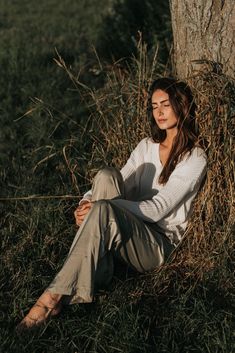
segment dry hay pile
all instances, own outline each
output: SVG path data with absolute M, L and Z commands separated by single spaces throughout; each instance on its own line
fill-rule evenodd
M 234 239 L 232 234 L 234 218 L 234 162 L 233 158 L 234 150 L 233 138 L 234 132 L 234 81 L 226 76 L 214 73 L 208 70 L 204 70 L 191 77 L 188 81 L 193 90 L 198 108 L 197 113 L 197 120 L 208 158 L 208 169 L 206 181 L 194 203 L 194 212 L 182 243 L 173 255 L 173 259 L 160 270 L 165 275 L 172 277 L 173 272 L 177 273 L 177 278 L 182 274 L 183 278 L 188 280 L 192 277 L 194 283 L 201 279 L 204 273 L 209 271 L 218 266 L 225 266 L 233 260 Z M 152 80 L 158 76 L 153 69 L 156 65 L 156 56 L 150 64 L 146 58 L 144 45 L 141 49 L 139 59 L 134 61 L 134 68 L 123 71 L 117 64 L 107 71 L 107 82 L 104 88 L 92 93 L 93 107 L 92 113 L 94 142 L 92 155 L 89 165 L 88 177 L 91 178 L 103 164 L 113 165 L 120 168 L 127 159 L 131 151 L 142 138 L 149 135 L 149 121 L 147 117 L 147 92 Z M 159 283 L 159 270 L 157 270 L 158 275 L 154 276 Z
M 230 266 L 234 260 L 233 254 L 234 244 L 233 230 L 234 214 L 234 162 L 233 158 L 234 150 L 233 140 L 234 130 L 234 99 L 235 93 L 234 80 L 220 73 L 216 73 L 207 67 L 198 72 L 187 80 L 193 91 L 197 107 L 197 120 L 200 132 L 208 158 L 208 168 L 206 181 L 194 203 L 194 212 L 182 242 L 173 255 L 168 263 L 156 271 L 156 275 L 150 277 L 154 288 L 159 292 L 162 285 L 161 277 L 164 276 L 166 287 L 169 281 L 179 278 L 183 281 L 196 283 L 202 279 L 204 274 L 216 268 Z M 93 143 L 91 157 L 89 161 L 86 177 L 91 180 L 99 168 L 105 165 L 111 165 L 119 168 L 124 165 L 131 152 L 140 140 L 150 134 L 150 128 L 147 109 L 148 91 L 152 81 L 158 77 L 168 75 L 167 69 L 157 66 L 157 51 L 150 61 L 147 55 L 147 47 L 139 40 L 139 58 L 134 58 L 129 68 L 123 66 L 120 60 L 112 66 L 104 67 L 99 61 L 99 69 L 106 77 L 105 84 L 102 88 L 94 90 L 84 87 L 83 95 L 84 101 L 89 102 L 90 116 L 89 121 L 91 125 L 87 132 Z M 75 84 L 80 85 L 82 84 L 64 67 Z

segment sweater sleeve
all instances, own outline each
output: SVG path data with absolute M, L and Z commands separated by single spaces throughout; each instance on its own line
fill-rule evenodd
M 79 201 L 79 205 L 85 201 L 91 201 L 92 197 L 92 190 L 91 189 L 89 190 L 84 194 L 82 199 Z
M 186 199 L 188 194 L 195 192 L 199 186 L 206 172 L 206 157 L 204 152 L 200 148 L 195 148 L 191 155 L 180 162 L 172 173 L 168 181 L 151 200 L 140 201 L 118 200 L 112 200 L 113 203 L 128 210 L 145 221 L 152 222 L 157 222 L 168 215 L 173 209 L 185 199 Z

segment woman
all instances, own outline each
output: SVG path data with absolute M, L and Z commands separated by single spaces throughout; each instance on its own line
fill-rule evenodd
M 19 325 L 19 329 L 30 328 L 43 323 L 51 316 L 58 314 L 64 302 L 71 303 L 92 302 L 95 288 L 107 284 L 111 280 L 113 272 L 113 258 L 116 257 L 122 260 L 129 266 L 142 273 L 151 270 L 163 264 L 167 258 L 179 243 L 186 228 L 192 207 L 192 202 L 196 195 L 206 171 L 206 157 L 204 151 L 198 146 L 198 133 L 195 120 L 195 106 L 190 89 L 185 83 L 168 78 L 162 78 L 153 82 L 151 89 L 149 102 L 152 127 L 152 138 L 144 138 L 137 146 L 120 172 L 114 168 L 106 168 L 100 171 L 96 176 L 91 190 L 85 194 L 74 214 L 79 229 L 76 235 L 67 258 L 61 270 L 49 286 Z

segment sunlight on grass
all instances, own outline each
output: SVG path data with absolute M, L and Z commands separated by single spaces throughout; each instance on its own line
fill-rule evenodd
M 234 83 L 230 78 L 205 71 L 201 71 L 189 79 L 198 107 L 197 119 L 202 136 L 207 140 L 208 172 L 206 181 L 194 204 L 194 212 L 183 242 L 165 265 L 151 273 L 140 275 L 129 273 L 119 263 L 110 289 L 99 292 L 93 304 L 69 306 L 56 318 L 37 330 L 20 336 L 15 333 L 15 326 L 61 267 L 76 230 L 73 218 L 73 211 L 81 195 L 87 190 L 96 171 L 105 164 L 121 167 L 138 141 L 149 134 L 149 123 L 147 115 L 147 92 L 152 79 L 170 72 L 158 62 L 158 52 L 148 54 L 146 44 L 140 39 L 137 45 L 138 57 L 131 59 L 126 66 L 121 60 L 111 65 L 104 62 L 94 53 L 94 71 L 89 72 L 95 81 L 94 85 L 80 75 L 80 64 L 74 59 L 72 66 L 60 50 L 49 54 L 52 60 L 45 67 L 38 65 L 37 59 L 42 60 L 34 46 L 26 56 L 27 60 L 32 56 L 31 69 L 36 67 L 26 93 L 26 76 L 20 76 L 20 72 L 28 69 L 21 54 L 24 50 L 22 41 L 17 48 L 9 48 L 18 60 L 12 61 L 2 78 L 3 82 L 10 82 L 2 103 L 2 134 L 0 153 L 2 157 L 1 180 L 1 198 L 32 197 L 28 199 L 1 201 L 1 264 L 0 268 L 1 282 L 0 340 L 2 352 L 71 352 L 175 353 L 190 352 L 230 353 L 234 351 L 234 250 L 234 207 L 232 203 L 234 192 L 234 164 L 232 160 L 234 127 L 231 122 L 234 117 Z M 35 7 L 35 27 L 39 26 L 37 11 L 42 14 L 45 9 L 56 12 L 58 19 L 53 25 L 55 30 L 60 22 L 61 6 L 52 1 L 49 9 L 44 1 Z M 11 27 L 15 12 L 24 10 L 15 6 L 8 18 L 8 31 L 16 31 Z M 76 9 L 76 1 L 70 1 L 66 14 L 71 15 Z M 41 22 L 49 26 L 50 11 Z M 43 98 L 34 84 L 41 77 L 39 91 L 44 92 Z M 0 62 L 7 64 L 5 54 L 0 51 Z M 54 195 L 74 195 L 74 199 L 69 197 L 53 198 Z M 47 74 L 54 78 L 54 82 L 47 85 Z M 70 18 L 71 34 L 76 26 Z M 66 36 L 57 40 L 67 42 Z M 28 96 L 40 98 L 29 101 Z M 76 50 L 71 43 L 71 53 Z M 20 115 L 21 120 L 13 122 Z M 6 4 L 2 9 L 7 13 Z M 49 41 L 47 48 L 52 50 Z

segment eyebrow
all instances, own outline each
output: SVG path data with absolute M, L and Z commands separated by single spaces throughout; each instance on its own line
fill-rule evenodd
M 169 101 L 169 99 L 166 99 L 161 101 L 159 102 L 162 103 Z M 156 104 L 155 105 L 159 103 L 156 102 L 152 102 L 152 105 Z

